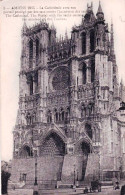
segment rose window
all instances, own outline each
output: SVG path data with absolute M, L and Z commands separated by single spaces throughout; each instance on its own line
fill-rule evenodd
M 52 84 L 54 90 L 61 90 L 67 88 L 69 84 L 69 74 L 67 70 L 63 68 L 64 69 L 58 69 L 54 75 L 53 77 Z

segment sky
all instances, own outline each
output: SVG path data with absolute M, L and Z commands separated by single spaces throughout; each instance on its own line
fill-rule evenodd
M 1 87 L 0 85 L 1 95 L 0 101 L 1 109 L 1 116 L 0 114 L 1 124 L 0 140 L 1 150 L 1 159 L 7 161 L 12 159 L 13 143 L 13 138 L 12 133 L 16 121 L 16 117 L 18 108 L 19 88 L 19 76 L 18 78 L 20 67 L 21 45 L 21 30 L 23 23 L 23 17 L 6 17 L 3 11 L 15 6 L 36 6 L 34 7 L 40 6 L 44 8 L 44 10 L 46 6 L 76 7 L 77 10 L 85 11 L 88 3 L 90 4 L 92 2 L 89 0 L 45 0 L 12 0 L 5 0 L 0 3 L 1 4 L 0 17 L 1 18 L 0 25 L 0 42 L 1 66 L 0 71 Z M 114 25 L 114 30 L 115 50 L 117 63 L 119 71 L 119 81 L 122 77 L 125 84 L 125 35 L 124 37 L 125 31 L 125 0 L 101 0 L 101 3 L 105 18 L 106 22 L 109 23 L 109 28 L 111 23 L 111 17 Z M 64 36 L 66 29 L 69 36 L 73 25 L 79 25 L 81 21 L 81 17 L 67 17 L 67 21 L 58 20 L 60 21 L 47 21 L 50 25 L 54 24 L 57 30 L 57 34 L 58 38 L 62 33 Z M 93 0 L 93 8 L 95 15 L 99 4 L 99 0 Z M 26 21 L 28 26 L 32 26 L 36 22 L 35 20 L 30 22 Z

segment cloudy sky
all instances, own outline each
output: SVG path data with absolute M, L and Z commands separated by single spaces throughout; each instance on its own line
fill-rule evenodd
M 0 139 L 1 137 L 1 146 L 2 150 L 1 155 L 2 160 L 8 160 L 12 158 L 13 139 L 12 134 L 13 129 L 15 124 L 17 111 L 18 107 L 19 83 L 18 76 L 20 67 L 21 45 L 21 30 L 23 23 L 22 17 L 6 17 L 3 11 L 11 8 L 15 6 L 33 6 L 37 7 L 41 6 L 44 10 L 47 5 L 52 7 L 56 6 L 67 7 L 72 7 L 70 6 L 76 7 L 76 10 L 82 11 L 86 10 L 87 3 L 92 3 L 88 0 L 45 0 L 14 0 L 7 0 L 9 1 L 4 0 L 1 4 L 1 33 L 0 38 L 1 44 L 1 69 L 0 73 L 1 73 L 0 77 L 1 81 L 1 125 L 2 129 Z M 125 0 L 101 0 L 101 4 L 104 12 L 106 22 L 108 22 L 110 27 L 111 22 L 111 18 L 112 18 L 114 25 L 115 50 L 118 68 L 119 68 L 119 74 L 120 80 L 122 76 L 125 84 L 125 35 L 124 37 L 125 31 Z M 81 21 L 81 17 L 68 17 L 66 21 L 53 21 L 54 24 L 57 30 L 57 35 L 64 34 L 66 29 L 69 35 L 71 30 L 71 29 L 74 24 L 78 25 Z M 99 0 L 93 0 L 93 8 L 95 15 L 98 8 Z M 26 24 L 31 26 L 36 23 L 34 21 L 28 22 Z M 52 24 L 52 21 L 49 23 Z

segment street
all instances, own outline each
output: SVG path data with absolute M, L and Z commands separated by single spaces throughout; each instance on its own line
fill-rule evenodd
M 76 189 L 76 192 L 74 192 L 73 188 L 72 190 L 70 189 L 58 189 L 56 190 L 41 190 L 39 193 L 39 195 L 75 195 L 73 194 L 78 195 L 84 195 L 83 190 L 81 189 Z M 120 190 L 113 190 L 113 188 L 111 187 L 109 187 L 101 190 L 103 191 L 101 192 L 88 193 L 88 195 L 90 194 L 91 195 L 98 195 L 96 194 L 101 195 L 120 195 Z M 8 195 L 31 195 L 33 194 L 33 190 L 29 189 L 16 189 L 14 190 L 8 190 Z

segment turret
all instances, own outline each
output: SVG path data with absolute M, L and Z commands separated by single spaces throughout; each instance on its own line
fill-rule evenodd
M 88 5 L 87 3 L 87 9 L 86 13 L 84 17 L 84 20 L 82 20 L 83 25 L 85 23 L 91 23 L 89 22 L 93 23 L 95 21 L 95 17 L 93 11 L 93 5 L 91 2 L 91 5 Z

